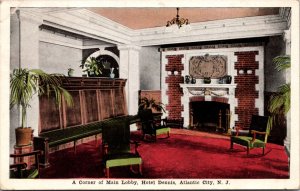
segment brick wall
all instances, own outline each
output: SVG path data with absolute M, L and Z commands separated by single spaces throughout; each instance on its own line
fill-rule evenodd
M 223 103 L 228 103 L 228 98 L 220 97 L 212 97 L 212 101 Z
M 235 96 L 238 101 L 238 105 L 235 109 L 235 112 L 238 116 L 238 121 L 234 124 L 243 128 L 249 128 L 251 120 L 251 116 L 254 114 L 258 114 L 258 108 L 255 108 L 255 99 L 258 98 L 258 91 L 256 91 L 255 86 L 258 82 L 258 77 L 255 73 L 255 70 L 258 69 L 259 62 L 255 61 L 255 56 L 258 55 L 258 51 L 248 51 L 246 52 L 235 52 L 234 55 L 237 56 L 237 61 L 234 68 L 238 71 L 236 76 L 234 77 L 234 81 L 237 85 L 235 92 Z M 242 75 L 238 72 L 245 69 L 252 70 L 252 74 L 243 73 Z
M 181 111 L 183 111 L 183 107 L 181 101 L 181 97 L 183 94 L 182 89 L 181 89 L 179 84 L 184 83 L 184 78 L 185 77 L 181 76 L 181 72 L 184 68 L 182 63 L 181 61 L 183 57 L 183 55 L 170 55 L 165 57 L 168 59 L 168 63 L 166 65 L 165 69 L 167 72 L 170 71 L 178 71 L 178 75 L 170 75 L 165 78 L 165 83 L 169 84 L 168 85 L 168 88 L 166 93 L 168 97 L 168 104 L 166 105 L 166 109 L 169 113 L 168 118 L 174 120 L 180 120 L 181 118 Z

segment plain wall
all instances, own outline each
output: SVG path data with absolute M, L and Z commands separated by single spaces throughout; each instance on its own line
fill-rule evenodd
M 140 51 L 140 68 L 139 66 L 140 72 L 140 89 L 143 90 L 159 90 L 161 89 L 160 84 L 161 68 L 160 57 L 160 53 L 158 50 L 159 46 L 154 46 L 150 47 L 142 47 Z
M 68 74 L 68 68 L 73 68 L 74 70 L 74 76 L 82 76 L 82 68 L 80 67 L 82 58 L 82 51 L 83 50 L 70 47 L 53 44 L 44 42 L 40 42 L 39 47 L 40 45 L 39 52 L 39 59 L 40 69 L 41 69 L 48 73 L 58 73 L 66 75 Z
M 265 67 L 264 65 L 265 73 L 265 91 L 268 92 L 276 92 L 278 87 L 283 84 L 285 83 L 285 71 L 278 72 L 275 68 L 276 65 L 273 63 L 273 59 L 277 56 L 284 55 L 285 51 L 285 43 L 283 39 L 283 36 L 276 36 L 272 37 L 269 37 L 269 41 L 266 43 L 265 50 Z

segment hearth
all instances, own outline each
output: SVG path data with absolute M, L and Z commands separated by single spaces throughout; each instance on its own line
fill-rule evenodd
M 235 84 L 180 84 L 183 90 L 183 95 L 181 101 L 183 104 L 183 109 L 182 116 L 184 119 L 184 126 L 187 127 L 213 126 L 218 127 L 218 130 L 224 131 L 229 129 L 233 127 L 237 117 L 234 112 L 234 108 L 238 105 L 234 95 L 236 86 Z M 194 111 L 195 108 L 192 108 L 192 103 L 201 104 L 196 102 L 206 102 L 201 108 L 205 108 L 207 103 L 212 105 L 202 111 L 206 112 L 203 115 L 210 113 L 209 117 L 205 117 L 211 121 L 205 122 L 199 122 L 199 119 L 191 119 L 191 111 Z M 218 105 L 221 109 L 221 123 L 219 121 L 219 117 L 220 109 L 211 109 L 214 105 Z M 225 124 L 225 118 L 229 121 Z M 201 112 L 197 115 L 200 116 Z M 214 117 L 214 120 L 210 119 Z M 229 116 L 227 118 L 224 116 Z M 212 111 L 214 114 L 211 113 Z M 222 127 L 221 129 L 220 124 Z
M 213 101 L 193 101 L 195 102 L 190 102 L 190 127 L 193 129 L 201 130 L 206 131 L 210 131 L 227 132 L 229 127 L 230 127 L 230 108 L 229 104 Z

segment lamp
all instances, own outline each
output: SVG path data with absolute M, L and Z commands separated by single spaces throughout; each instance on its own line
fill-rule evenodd
M 190 24 L 188 20 L 189 19 L 181 18 L 180 19 L 179 12 L 179 8 L 177 8 L 177 13 L 176 18 L 175 16 L 172 20 L 168 21 L 167 20 L 166 28 L 166 32 L 168 32 L 175 31 L 175 32 L 180 30 L 181 31 L 185 31 L 183 32 L 190 30 L 191 28 L 190 29 Z
M 245 69 L 241 69 L 237 72 L 239 72 L 239 74 L 251 74 L 254 72 L 250 69 L 244 68 Z
M 171 75 L 175 75 L 175 76 L 179 74 L 179 72 L 175 70 L 171 70 L 173 71 L 169 71 L 166 73 L 170 76 Z

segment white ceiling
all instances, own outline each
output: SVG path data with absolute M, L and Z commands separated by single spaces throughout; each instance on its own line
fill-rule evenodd
M 115 7 L 113 8 L 87 8 L 91 11 L 132 29 L 141 29 L 148 28 L 165 26 L 167 22 L 176 16 L 176 7 L 168 8 L 133 8 Z M 277 15 L 279 12 L 279 8 L 269 8 L 263 7 L 265 8 L 180 8 L 179 14 L 180 18 L 184 18 L 189 19 L 190 24 L 191 23 L 216 20 L 229 19 L 237 18 L 258 16 L 267 15 Z

